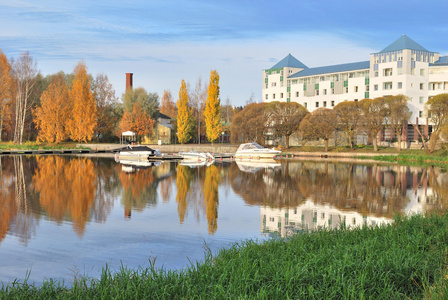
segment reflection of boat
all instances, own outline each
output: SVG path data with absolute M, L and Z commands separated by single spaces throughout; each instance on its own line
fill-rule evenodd
M 129 173 L 135 172 L 140 169 L 145 169 L 157 166 L 161 164 L 161 162 L 159 161 L 149 161 L 144 159 L 140 160 L 133 159 L 129 160 L 125 159 L 120 159 L 118 162 L 123 165 L 122 166 L 122 171 Z
M 130 159 L 143 160 L 147 159 L 151 157 L 160 157 L 162 156 L 159 150 L 150 148 L 146 146 L 135 146 L 128 145 L 128 146 L 120 149 L 119 148 L 116 156 L 119 160 L 126 159 Z
M 204 162 L 208 161 L 212 161 L 215 159 L 214 156 L 207 152 L 199 152 L 192 150 L 191 151 L 185 152 L 179 152 L 179 156 L 180 156 L 185 160 L 194 160 L 200 162 L 204 161 Z
M 245 172 L 254 173 L 260 171 L 258 170 L 267 169 L 274 169 L 281 166 L 281 164 L 272 159 L 263 159 L 265 160 L 255 161 L 238 161 L 237 159 L 236 163 L 241 172 Z
M 214 161 L 213 160 L 205 161 L 206 160 L 200 161 L 188 160 L 184 160 L 179 162 L 179 165 L 183 166 L 187 166 L 191 168 L 195 168 L 204 166 L 208 166 L 207 167 L 213 164 Z
M 268 148 L 265 148 L 257 143 L 253 142 L 251 143 L 245 143 L 240 145 L 235 154 L 234 157 L 238 159 L 273 159 L 277 154 L 281 153 L 281 151 Z

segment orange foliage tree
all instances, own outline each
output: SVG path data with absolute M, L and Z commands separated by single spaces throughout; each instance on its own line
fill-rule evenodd
M 147 134 L 151 134 L 153 128 L 155 124 L 155 120 L 152 119 L 142 108 L 141 104 L 139 102 L 135 102 L 132 113 L 125 111 L 120 122 L 120 128 L 122 132 L 127 131 L 132 131 L 136 133 L 140 140 L 143 135 Z
M 219 88 L 219 76 L 216 70 L 212 70 L 210 76 L 210 80 L 207 92 L 207 96 L 205 109 L 204 113 L 206 129 L 207 139 L 212 143 L 218 139 L 220 135 L 221 131 L 220 107 Z
M 8 111 L 8 99 L 10 99 L 12 95 L 11 94 L 12 76 L 11 69 L 11 65 L 5 54 L 4 54 L 0 48 L 0 141 L 2 141 L 2 132 L 4 124 L 5 117 L 7 117 L 11 114 L 7 113 Z
M 90 82 L 87 73 L 87 68 L 84 62 L 80 61 L 76 67 L 74 72 L 75 74 L 75 79 L 69 94 L 70 100 L 70 116 L 67 120 L 67 130 L 71 139 L 75 141 L 84 142 L 90 141 L 93 137 L 95 128 L 97 124 L 97 109 L 90 86 Z
M 63 78 L 58 75 L 53 78 L 51 83 L 46 90 L 42 93 L 41 100 L 41 106 L 33 110 L 34 121 L 39 131 L 37 141 L 44 141 L 52 143 L 58 143 L 64 140 L 67 136 L 65 126 L 69 111 L 67 105 L 69 96 L 68 95 L 68 89 Z
M 174 120 L 177 116 L 177 108 L 176 104 L 173 99 L 172 95 L 170 91 L 164 90 L 164 91 L 161 102 L 160 111 L 163 115 L 164 114 Z

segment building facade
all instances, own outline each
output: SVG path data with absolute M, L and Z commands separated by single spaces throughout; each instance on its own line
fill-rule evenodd
M 448 92 L 448 56 L 441 56 L 437 53 L 427 50 L 407 36 L 404 35 L 378 53 L 370 54 L 370 59 L 366 61 L 313 68 L 309 68 L 290 54 L 269 69 L 263 70 L 263 81 L 262 96 L 264 102 L 278 101 L 297 102 L 307 108 L 310 112 L 321 107 L 332 108 L 342 101 L 357 101 L 366 98 L 372 99 L 383 96 L 403 94 L 409 98 L 408 106 L 412 112 L 411 121 L 420 124 L 427 124 L 427 117 L 425 113 L 424 106 L 428 99 L 435 95 Z

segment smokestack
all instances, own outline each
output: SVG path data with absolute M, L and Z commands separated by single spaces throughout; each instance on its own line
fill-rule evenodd
M 126 73 L 126 91 L 133 88 L 133 73 Z

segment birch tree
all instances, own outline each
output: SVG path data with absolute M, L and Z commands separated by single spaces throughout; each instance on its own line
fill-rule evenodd
M 92 139 L 97 122 L 97 108 L 91 90 L 90 82 L 87 73 L 87 68 L 84 62 L 80 61 L 75 69 L 75 79 L 69 94 L 70 98 L 70 105 L 71 115 L 67 122 L 67 128 L 71 139 L 75 141 L 84 142 L 90 141 Z
M 216 70 L 212 70 L 210 76 L 210 80 L 207 91 L 207 97 L 205 105 L 204 118 L 205 116 L 206 134 L 208 139 L 212 144 L 219 138 L 221 131 L 220 107 L 219 88 L 219 75 Z
M 119 118 L 116 112 L 116 109 L 118 104 L 118 100 L 112 85 L 109 81 L 107 75 L 100 73 L 102 74 L 98 74 L 94 80 L 93 89 L 93 96 L 96 104 L 97 112 L 97 124 L 95 129 L 95 133 L 96 139 L 98 139 L 112 136 L 115 124 L 118 122 Z
M 31 113 L 31 109 L 34 104 L 31 95 L 36 83 L 36 77 L 38 73 L 37 64 L 29 54 L 29 52 L 22 53 L 19 58 L 12 63 L 12 69 L 14 81 L 15 94 L 14 111 L 14 143 L 18 143 L 21 144 L 23 140 L 23 133 L 27 116 Z

